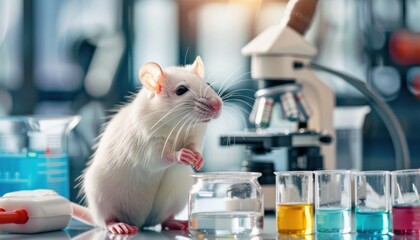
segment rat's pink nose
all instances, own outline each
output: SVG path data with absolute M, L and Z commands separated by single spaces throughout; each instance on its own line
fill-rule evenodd
M 217 99 L 212 99 L 210 102 L 210 106 L 213 112 L 218 112 L 220 109 L 222 105 L 221 101 Z

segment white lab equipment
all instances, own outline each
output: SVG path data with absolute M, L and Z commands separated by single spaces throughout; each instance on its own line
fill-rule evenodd
M 348 106 L 346 107 L 337 107 L 334 111 L 334 126 L 336 130 L 336 145 L 337 149 L 336 154 L 336 169 L 349 169 L 362 171 L 363 165 L 363 160 L 362 162 L 363 154 L 363 126 L 366 115 L 370 112 L 370 106 Z
M 52 231 L 64 229 L 69 223 L 72 216 L 72 209 L 70 201 L 53 191 L 40 189 L 41 190 L 23 191 L 18 191 L 5 194 L 4 196 L 0 198 L 0 232 L 15 233 L 36 233 Z

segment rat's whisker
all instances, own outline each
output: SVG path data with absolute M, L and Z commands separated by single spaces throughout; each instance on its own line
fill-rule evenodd
M 227 90 L 236 85 L 240 83 L 247 82 L 248 82 L 252 79 L 246 78 L 247 79 L 237 80 L 239 79 L 250 73 L 251 72 L 247 72 L 239 76 L 233 80 L 227 85 L 225 87 L 220 93 L 220 95 L 223 95 Z
M 242 96 L 242 98 L 240 98 L 236 96 L 231 96 L 230 98 L 224 99 L 223 98 L 223 102 L 243 102 L 248 106 L 252 108 L 254 104 L 250 103 L 250 99 L 251 101 L 252 99 Z
M 235 108 L 243 110 L 244 112 L 249 113 L 250 109 L 248 109 L 241 105 L 240 104 L 229 101 L 228 101 L 225 106 L 228 108 Z
M 221 85 L 219 90 L 223 89 L 224 84 L 237 72 L 243 67 L 241 66 L 238 67 L 238 68 L 234 70 L 231 74 L 228 75 L 222 83 L 222 85 Z M 218 95 L 220 95 L 219 93 L 218 91 Z
M 148 136 L 148 140 L 151 137 L 161 128 L 174 119 L 178 118 L 183 115 L 188 113 L 190 111 L 185 111 L 190 109 L 186 107 L 184 108 L 180 108 L 176 110 L 178 111 L 182 111 L 180 110 L 184 111 L 179 114 L 169 117 L 168 115 L 165 120 L 166 120 L 165 122 L 161 122 L 161 124 L 157 126 L 156 127 L 156 124 L 153 126 L 157 128 L 155 129 L 151 128 L 151 130 L 155 130 Z M 177 111 L 173 111 L 172 113 L 176 112 Z
M 238 118 L 235 118 L 231 112 L 227 112 L 226 110 L 225 115 L 228 122 L 226 123 L 235 123 L 237 119 Z M 227 146 L 230 146 L 231 145 L 231 141 L 230 136 L 228 139 Z M 230 119 L 232 120 L 229 120 Z
M 189 112 L 184 110 L 183 112 L 180 112 L 180 114 L 176 115 L 166 118 L 166 122 L 163 122 L 154 129 L 149 129 L 153 131 L 152 133 L 147 136 L 147 139 L 149 139 L 159 130 L 166 125 L 166 127 L 168 123 L 173 120 L 178 118 L 183 115 L 188 113 Z
M 238 80 L 249 74 L 251 72 L 246 72 L 230 80 L 228 84 L 219 90 L 222 90 L 220 91 L 220 95 L 223 95 L 224 92 L 233 86 L 237 84 L 242 82 L 252 80 L 249 78 L 245 78 L 247 79 Z
M 208 89 L 212 89 L 213 88 L 209 85 L 207 85 L 204 91 L 204 94 L 206 94 Z
M 229 98 L 235 99 L 236 98 L 245 98 L 250 100 L 255 101 L 255 98 L 247 96 L 247 95 L 233 93 L 229 93 L 222 98 L 224 100 L 225 100 Z
M 186 118 L 190 116 L 187 114 L 177 122 L 169 133 L 164 144 L 162 151 L 161 157 L 163 158 L 164 152 L 164 151 L 169 140 L 171 135 L 179 124 Z
M 151 128 L 152 129 L 158 124 L 166 117 L 171 114 L 175 111 L 176 111 L 182 106 L 176 106 L 176 107 L 170 110 L 163 116 L 157 121 L 155 123 Z
M 184 58 L 184 66 L 187 65 L 186 62 L 188 54 L 189 49 L 189 45 L 188 44 Z
M 242 79 L 240 80 L 236 80 L 231 82 L 229 85 L 225 86 L 225 87 L 221 93 L 222 96 L 223 94 L 234 86 L 241 83 L 246 82 L 248 82 L 252 79 Z M 238 77 L 237 79 L 239 79 Z
M 179 145 L 178 143 L 178 139 L 181 133 L 181 131 L 182 133 L 184 128 L 188 123 L 188 121 L 184 121 L 184 122 L 180 127 L 176 134 L 175 139 L 174 137 L 173 148 L 174 152 L 176 150 L 175 147 Z M 191 118 L 191 116 L 187 116 L 190 118 Z
M 188 127 L 187 126 L 186 136 L 188 136 L 190 131 L 191 131 L 191 129 L 195 128 L 195 124 L 193 127 L 193 124 L 199 120 L 195 119 L 192 119 L 192 121 L 190 121 Z
M 242 112 L 236 108 L 232 107 L 231 108 L 231 109 L 239 114 L 241 118 L 244 125 L 245 126 L 247 126 L 247 121 L 245 119 L 243 112 Z
M 205 79 L 207 79 L 206 82 L 210 82 L 211 78 L 213 77 L 213 73 L 209 73 L 207 78 Z
M 199 97 L 195 91 L 190 88 L 189 90 L 198 98 L 199 98 Z
M 242 103 L 250 107 L 251 108 L 253 108 L 253 106 L 249 103 L 243 100 L 239 99 L 229 99 L 224 101 L 227 103 L 231 103 L 236 102 Z
M 162 120 L 168 120 L 166 119 L 174 114 L 175 114 L 179 111 L 185 110 L 188 109 L 188 106 L 184 105 L 178 105 L 176 106 L 167 112 L 163 111 L 157 113 L 165 113 L 164 116 L 161 117 L 157 119 L 153 119 L 151 118 L 150 121 L 155 121 L 156 123 L 151 127 L 153 128 L 158 124 L 162 122 L 164 121 Z M 157 112 L 156 111 L 154 115 L 156 115 Z M 165 124 L 169 122 L 167 121 L 166 121 Z M 153 114 L 151 117 L 154 117 Z
M 229 91 L 228 95 L 229 93 L 244 92 L 246 91 L 254 93 L 256 92 L 255 89 L 247 88 L 239 88 L 241 89 L 237 89 L 230 91 Z

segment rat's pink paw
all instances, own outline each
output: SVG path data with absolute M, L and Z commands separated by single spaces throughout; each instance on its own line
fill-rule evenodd
M 198 170 L 200 170 L 202 167 L 204 163 L 204 160 L 202 156 L 199 152 L 195 151 L 193 151 L 196 156 L 196 158 L 197 160 L 195 165 L 193 166 Z
M 106 226 L 109 231 L 115 234 L 136 234 L 138 231 L 138 227 L 129 225 L 129 224 L 118 222 L 120 223 L 110 222 Z
M 169 230 L 184 230 L 188 229 L 188 221 L 185 221 L 177 220 L 172 217 L 170 217 L 162 223 L 162 229 Z
M 181 150 L 177 152 L 177 158 L 178 162 L 179 162 L 186 165 L 190 165 L 194 167 L 196 167 L 197 163 L 200 161 L 201 155 L 198 155 L 194 152 L 188 149 L 184 148 L 181 149 Z

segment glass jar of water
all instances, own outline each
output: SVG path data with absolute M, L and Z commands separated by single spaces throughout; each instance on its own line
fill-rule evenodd
M 264 214 L 262 189 L 257 180 L 261 173 L 249 172 L 216 172 L 211 173 L 201 173 L 192 175 L 195 181 L 191 189 L 189 197 L 189 231 L 198 238 L 210 235 L 238 237 L 253 236 L 260 234 L 263 229 L 263 220 Z

